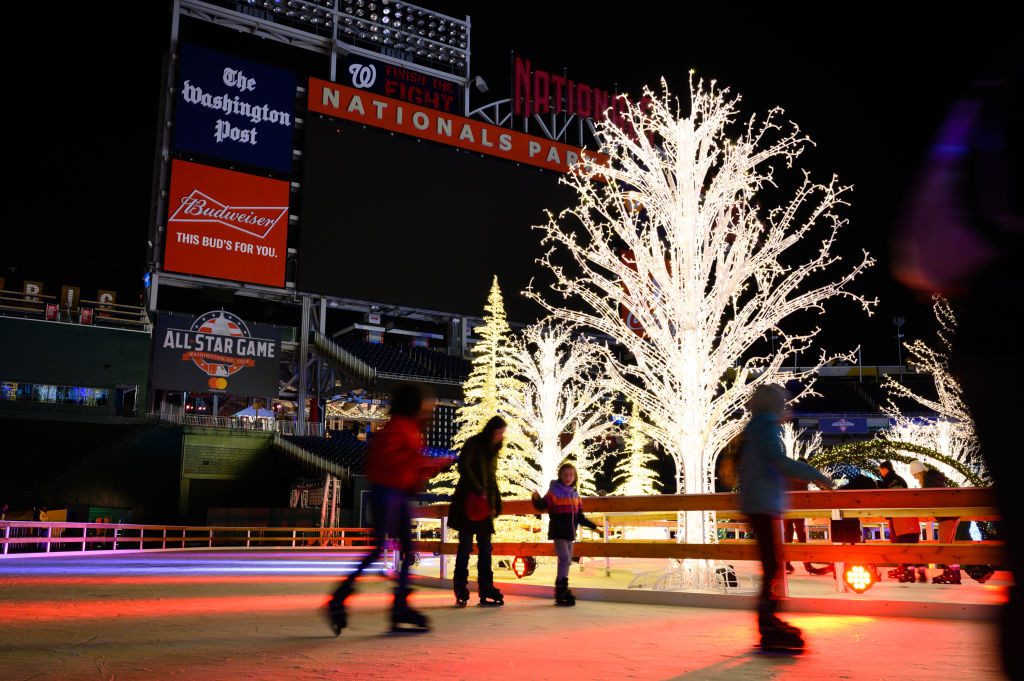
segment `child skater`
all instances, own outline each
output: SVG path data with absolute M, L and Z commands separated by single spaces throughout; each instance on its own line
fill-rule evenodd
M 533 504 L 537 510 L 547 510 L 550 516 L 548 538 L 553 540 L 558 560 L 555 587 L 555 604 L 561 606 L 575 606 L 575 597 L 568 587 L 568 575 L 571 564 L 573 545 L 578 525 L 583 525 L 597 531 L 597 526 L 582 514 L 582 501 L 578 493 L 578 478 L 577 471 L 573 464 L 567 462 L 562 464 L 558 472 L 558 479 L 552 481 L 546 494 L 543 498 L 535 491 L 532 496 Z

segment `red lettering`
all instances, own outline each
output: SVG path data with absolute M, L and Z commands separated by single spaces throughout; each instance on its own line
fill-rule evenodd
M 591 117 L 592 111 L 591 90 L 590 86 L 583 84 L 576 85 L 576 114 L 582 118 L 587 118 Z
M 522 60 L 516 56 L 514 68 L 514 90 L 513 95 L 514 105 L 514 113 L 517 115 L 528 115 L 531 108 L 531 65 L 529 60 Z
M 549 113 L 550 103 L 550 98 L 549 77 L 547 72 L 538 70 L 534 72 L 533 85 L 533 96 L 534 100 L 533 111 L 534 114 L 545 113 Z

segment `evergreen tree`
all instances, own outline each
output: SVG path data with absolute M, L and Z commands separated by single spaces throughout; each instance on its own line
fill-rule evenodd
M 498 482 L 503 496 L 528 496 L 531 490 L 530 480 L 535 476 L 526 454 L 533 446 L 523 433 L 522 419 L 509 403 L 508 396 L 521 392 L 520 381 L 516 376 L 510 343 L 511 330 L 507 320 L 498 280 L 495 275 L 485 308 L 484 325 L 474 329 L 481 339 L 473 347 L 472 371 L 463 386 L 463 406 L 456 411 L 455 422 L 458 428 L 453 440 L 453 447 L 460 452 L 468 439 L 482 430 L 489 419 L 496 415 L 502 416 L 508 424 L 505 434 L 503 450 L 498 463 Z M 433 490 L 440 492 L 453 491 L 458 475 L 455 467 L 441 473 L 433 479 Z
M 612 494 L 632 496 L 659 494 L 657 473 L 648 465 L 656 459 L 654 455 L 645 450 L 649 440 L 642 432 L 638 406 L 634 402 L 631 412 L 625 445 L 626 452 L 616 465 L 613 481 L 619 483 Z

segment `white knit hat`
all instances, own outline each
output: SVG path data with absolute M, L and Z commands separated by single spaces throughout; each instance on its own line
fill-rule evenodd
M 915 460 L 910 463 L 909 469 L 911 474 L 914 475 L 926 472 L 927 468 L 923 463 L 917 460 Z

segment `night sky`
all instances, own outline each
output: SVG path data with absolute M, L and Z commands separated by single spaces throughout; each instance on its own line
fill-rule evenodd
M 1019 45 L 1010 21 L 991 4 L 971 3 L 968 15 L 889 16 L 883 11 L 835 13 L 836 5 L 818 4 L 808 10 L 676 6 L 681 15 L 668 16 L 656 4 L 622 5 L 622 11 L 593 15 L 590 3 L 518 3 L 476 7 L 474 3 L 435 2 L 424 6 L 456 16 L 472 15 L 473 74 L 485 77 L 491 92 L 474 98 L 475 105 L 510 95 L 512 51 L 542 68 L 603 88 L 633 94 L 664 76 L 675 93 L 685 96 L 689 69 L 743 95 L 740 111 L 746 115 L 778 106 L 818 143 L 800 161 L 822 181 L 834 172 L 854 188 L 847 214 L 852 224 L 840 238 L 840 250 L 852 256 L 866 247 L 879 263 L 855 288 L 882 301 L 870 320 L 850 304 L 839 304 L 824 322 L 826 344 L 836 348 L 862 344 L 864 364 L 895 363 L 894 314 L 908 317 L 904 332 L 911 338 L 933 332 L 929 308 L 893 282 L 889 276 L 888 239 L 925 152 L 948 108 L 976 77 L 1002 73 Z M 20 289 L 23 279 L 44 281 L 50 294 L 63 283 L 118 290 L 120 303 L 139 300 L 145 260 L 162 59 L 169 36 L 169 12 L 161 1 L 63 5 L 61 20 L 43 27 L 37 10 L 21 6 L 7 10 L 8 24 L 46 37 L 14 56 L 7 101 L 20 115 L 8 124 L 8 166 L 16 178 L 7 195 L 15 208 L 0 255 L 7 289 Z

